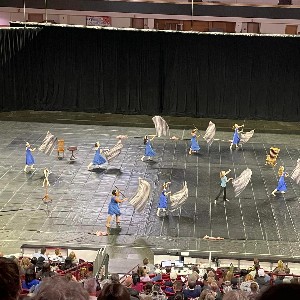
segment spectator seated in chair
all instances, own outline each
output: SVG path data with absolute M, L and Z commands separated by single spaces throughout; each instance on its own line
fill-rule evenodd
M 46 248 L 41 248 L 41 249 L 40 253 L 35 253 L 34 252 L 33 257 L 36 257 L 38 259 L 39 257 L 43 257 L 45 262 L 49 262 L 47 261 L 49 260 L 47 255 L 46 254 Z
M 184 289 L 183 290 L 184 297 L 185 299 L 192 298 L 196 298 L 200 296 L 201 291 L 201 287 L 199 286 L 198 285 L 196 289 L 196 281 L 194 281 L 188 280 L 187 285 L 188 286 Z
M 145 284 L 143 288 L 143 290 L 140 294 L 140 299 L 142 299 L 143 300 L 145 297 L 150 295 L 151 297 L 152 292 L 153 284 L 152 282 L 149 282 L 145 283 Z
M 132 284 L 131 288 L 139 292 L 139 293 L 143 291 L 143 288 L 144 286 L 140 279 L 140 275 L 139 277 L 138 273 L 133 273 L 132 276 Z
M 168 299 L 169 300 L 176 300 L 176 296 L 178 298 L 180 294 L 182 298 L 180 299 L 184 299 L 184 296 L 182 290 L 182 282 L 180 281 L 175 281 L 173 284 L 174 295 L 169 296 Z
M 32 288 L 40 283 L 40 281 L 36 279 L 36 274 L 34 270 L 32 269 L 27 269 L 25 275 L 25 280 L 22 281 L 22 289 L 29 290 L 33 291 L 32 290 Z
M 127 289 L 128 292 L 130 296 L 130 300 L 134 300 L 139 299 L 139 292 L 136 290 L 132 288 L 133 282 L 132 276 L 128 276 L 125 280 L 123 284 L 124 284 Z M 102 292 L 101 293 L 102 295 Z
M 174 282 L 177 280 L 177 273 L 173 271 L 173 272 L 170 273 L 170 280 L 165 282 L 166 289 L 165 290 L 166 292 L 170 292 L 172 293 L 174 292 L 173 287 Z
M 151 279 L 148 274 L 145 268 L 143 267 L 139 267 L 137 271 L 138 276 L 139 275 L 141 283 L 142 282 L 147 282 L 151 281 Z

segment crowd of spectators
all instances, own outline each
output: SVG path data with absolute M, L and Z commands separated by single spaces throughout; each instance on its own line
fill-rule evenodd
M 227 268 L 207 268 L 205 274 L 200 275 L 197 266 L 192 267 L 189 274 L 185 276 L 176 273 L 175 269 L 169 267 L 162 269 L 151 265 L 148 259 L 143 260 L 143 265 L 138 267 L 135 272 L 120 279 L 118 274 L 111 274 L 110 278 L 100 281 L 93 277 L 92 272 L 86 272 L 85 276 L 78 279 L 71 270 L 79 264 L 73 251 L 66 259 L 61 256 L 58 249 L 53 257 L 48 257 L 43 248 L 40 253 L 35 253 L 31 259 L 24 257 L 20 259 L 13 257 L 0 257 L 0 300 L 36 299 L 43 300 L 65 300 L 70 299 L 77 300 L 138 300 L 195 300 L 255 300 L 282 299 L 287 291 L 291 297 L 297 298 L 300 293 L 300 285 L 297 278 L 287 277 L 290 271 L 281 260 L 272 272 L 265 272 L 259 265 L 258 261 L 254 262 L 253 267 L 248 270 L 237 270 L 231 266 Z

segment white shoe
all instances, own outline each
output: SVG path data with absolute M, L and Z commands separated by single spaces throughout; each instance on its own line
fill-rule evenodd
M 225 199 L 226 202 L 230 202 L 230 200 L 229 199 Z
M 214 204 L 216 205 L 217 204 L 217 200 L 214 200 Z

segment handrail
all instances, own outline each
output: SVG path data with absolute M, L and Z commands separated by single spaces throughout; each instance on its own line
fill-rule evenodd
M 140 265 L 138 263 L 136 266 L 131 269 L 125 274 L 121 277 L 119 281 L 121 282 L 119 283 L 123 283 L 127 277 L 131 273 L 135 270 L 133 269 L 138 269 Z

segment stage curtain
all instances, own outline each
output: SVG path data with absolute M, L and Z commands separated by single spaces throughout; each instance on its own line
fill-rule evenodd
M 41 29 L 8 29 L 0 30 L 0 72 L 0 100 L 1 110 L 19 110 L 23 109 L 84 111 L 89 112 L 206 117 L 217 118 L 258 119 L 300 121 L 300 49 L 299 38 L 291 37 L 224 35 L 171 32 L 147 32 L 131 30 L 116 30 L 54 27 L 48 26 Z

